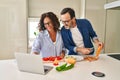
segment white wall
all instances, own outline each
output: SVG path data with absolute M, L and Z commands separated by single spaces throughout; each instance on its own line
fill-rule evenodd
M 41 14 L 45 12 L 51 11 L 58 15 L 59 17 L 60 13 L 60 12 L 63 8 L 68 7 L 74 8 L 76 12 L 76 17 L 80 18 L 79 17 L 81 16 L 80 12 L 81 14 L 81 0 L 73 0 L 75 1 L 71 0 L 56 0 L 58 1 L 54 0 L 29 0 L 29 17 L 40 17 Z
M 27 17 L 26 0 L 1 0 L 0 3 L 0 59 L 5 59 L 14 58 L 14 52 L 27 52 Z

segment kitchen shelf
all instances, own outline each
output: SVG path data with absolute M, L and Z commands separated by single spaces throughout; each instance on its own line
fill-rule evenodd
M 116 0 L 118 1 L 111 2 L 104 5 L 104 9 L 120 9 L 120 0 Z

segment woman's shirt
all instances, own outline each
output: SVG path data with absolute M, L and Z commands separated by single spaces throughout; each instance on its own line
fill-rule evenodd
M 41 31 L 35 40 L 32 47 L 32 52 L 37 52 L 41 54 L 43 58 L 44 57 L 55 56 L 60 56 L 60 53 L 63 51 L 61 50 L 65 50 L 62 39 L 60 31 L 57 32 L 56 38 L 56 42 L 53 42 L 51 39 L 49 34 L 47 30 L 43 30 L 45 31 Z

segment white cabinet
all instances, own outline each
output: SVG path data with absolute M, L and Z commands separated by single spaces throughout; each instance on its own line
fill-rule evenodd
M 104 9 L 120 9 L 120 0 L 112 2 L 111 2 L 104 5 Z
M 115 52 L 120 52 L 120 36 L 119 38 L 120 30 L 119 32 L 120 28 L 120 21 L 119 23 L 120 19 L 120 0 L 116 0 L 118 1 L 115 1 L 108 3 L 104 5 L 104 9 L 106 9 L 106 30 L 105 45 L 105 51 L 111 53 L 112 52 L 117 53 Z

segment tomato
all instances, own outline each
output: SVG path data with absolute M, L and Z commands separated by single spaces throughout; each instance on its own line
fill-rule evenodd
M 49 61 L 54 61 L 56 57 L 54 57 L 50 56 L 49 59 Z
M 63 59 L 59 56 L 55 57 L 58 59 L 56 60 L 60 60 Z
M 44 56 L 43 61 L 54 61 L 55 59 L 59 60 L 63 59 L 59 56 L 55 56 L 57 57 L 49 56 L 51 57 L 45 57 Z
M 43 61 L 48 61 L 50 59 L 46 57 L 45 57 L 41 59 L 43 59 Z

